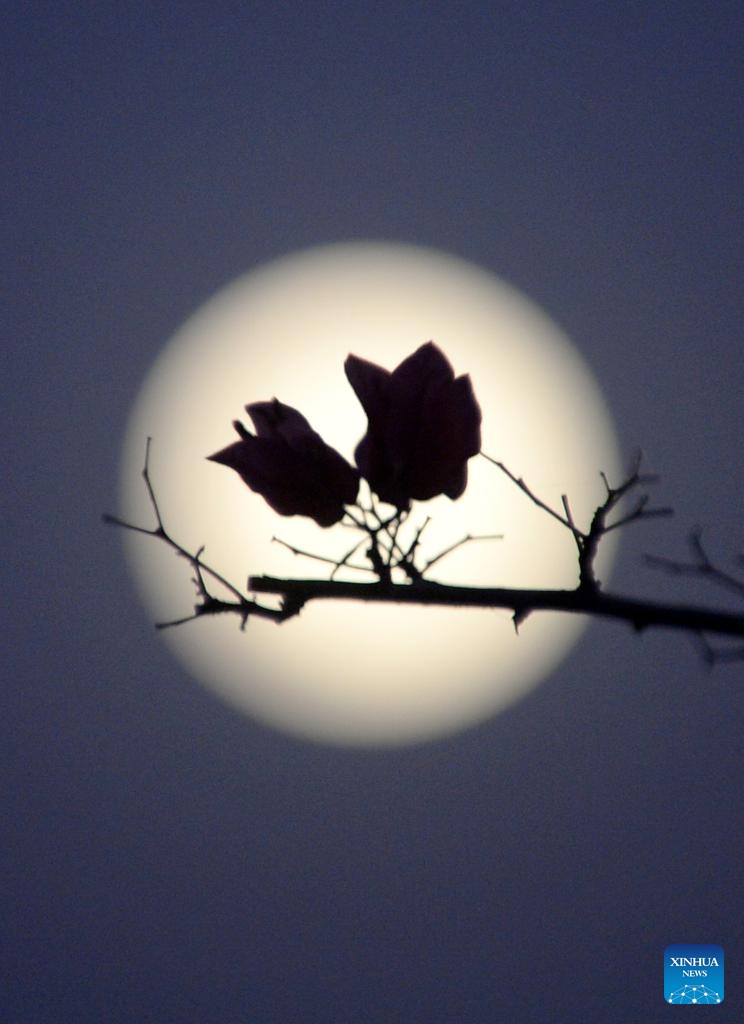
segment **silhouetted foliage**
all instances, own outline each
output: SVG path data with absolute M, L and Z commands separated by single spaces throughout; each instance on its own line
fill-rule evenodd
M 432 341 L 422 346 L 391 372 L 351 354 L 345 362 L 346 374 L 368 417 L 367 432 L 355 450 L 356 469 L 322 439 L 301 413 L 275 399 L 245 406 L 257 432 L 253 435 L 240 422 L 233 423 L 240 439 L 208 458 L 232 469 L 280 515 L 306 515 L 324 528 L 340 523 L 361 536 L 339 561 L 284 546 L 331 567 L 328 579 L 281 579 L 252 575 L 246 593 L 202 561 L 203 547 L 193 554 L 177 542 L 165 528 L 150 476 L 148 438 L 143 475 L 157 524 L 149 529 L 106 514 L 105 521 L 162 540 L 192 565 L 198 600 L 192 615 L 159 626 L 175 626 L 203 616 L 237 613 L 243 627 L 252 615 L 281 623 L 297 615 L 309 601 L 327 599 L 511 609 L 516 629 L 533 612 L 548 610 L 613 618 L 629 623 L 636 631 L 656 627 L 678 628 L 694 636 L 707 662 L 744 658 L 744 646 L 713 647 L 710 636 L 744 637 L 744 614 L 638 600 L 603 591 L 594 571 L 601 540 L 609 533 L 645 518 L 671 515 L 669 508 L 651 508 L 645 488 L 654 478 L 640 473 L 640 456 L 623 482 L 614 486 L 602 475 L 606 495 L 583 530 L 576 522 L 566 495 L 559 511 L 542 500 L 521 477 L 480 450 L 480 411 L 468 376 L 456 377 L 448 361 Z M 455 501 L 466 490 L 468 460 L 478 454 L 502 473 L 536 506 L 570 532 L 578 555 L 578 585 L 573 589 L 532 589 L 455 586 L 438 583 L 426 575 L 433 565 L 459 546 L 489 537 L 467 535 L 429 559 L 423 557 L 419 543 L 429 520 L 412 531 L 403 531 L 414 501 L 424 501 L 443 494 Z M 651 555 L 647 561 L 668 572 L 703 577 L 744 597 L 744 581 L 716 567 L 707 556 L 698 531 L 691 538 L 692 562 L 686 563 Z M 367 580 L 352 582 L 334 579 L 342 567 L 367 575 Z M 211 593 L 207 578 L 228 590 L 226 600 Z M 368 482 L 369 500 L 360 499 L 360 477 Z M 279 603 L 267 604 L 255 595 L 273 595 Z
M 259 402 L 245 406 L 256 428 L 255 437 L 237 420 L 233 425 L 241 439 L 208 458 L 212 461 L 223 464 L 235 470 L 250 488 L 261 495 L 276 512 L 284 516 L 301 515 L 310 517 L 322 527 L 328 527 L 338 522 L 344 516 L 344 506 L 355 502 L 359 488 L 359 474 L 336 450 L 327 445 L 298 411 L 275 400 L 268 402 Z
M 368 430 L 355 450 L 355 459 L 361 473 L 380 500 L 401 509 L 409 508 L 412 500 L 424 501 L 443 494 L 454 500 L 463 495 L 467 482 L 467 460 L 479 453 L 481 414 L 468 376 L 455 377 L 452 367 L 442 353 L 432 342 L 427 342 L 391 372 L 351 354 L 345 362 L 345 372 L 368 417 Z

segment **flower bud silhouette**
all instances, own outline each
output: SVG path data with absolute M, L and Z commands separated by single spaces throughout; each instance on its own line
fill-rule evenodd
M 481 413 L 467 375 L 455 378 L 452 367 L 439 348 L 431 341 L 423 345 L 391 372 L 351 354 L 345 362 L 346 375 L 368 418 L 368 430 L 354 452 L 357 466 L 379 498 L 401 509 L 409 506 L 412 499 L 427 500 L 443 493 L 453 500 L 461 496 L 467 484 L 467 461 L 480 450 Z
M 299 515 L 310 517 L 323 527 L 331 526 L 342 518 L 345 504 L 355 503 L 359 485 L 359 474 L 336 450 L 326 444 L 297 410 L 275 400 L 247 405 L 246 410 L 252 419 L 256 433 L 254 437 L 238 420 L 232 423 L 241 439 L 207 458 L 235 470 L 250 488 L 261 495 L 276 512 L 284 516 Z

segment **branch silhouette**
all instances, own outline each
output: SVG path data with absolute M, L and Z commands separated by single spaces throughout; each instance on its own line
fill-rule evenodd
M 628 511 L 617 510 L 625 498 L 656 478 L 640 473 L 640 457 L 620 486 L 611 486 L 604 474 L 605 498 L 595 510 L 587 531 L 577 527 L 567 495 L 562 497 L 562 512 L 551 507 L 502 463 L 481 452 L 481 456 L 507 476 L 536 507 L 562 524 L 571 535 L 577 550 L 579 581 L 574 589 L 536 589 L 460 586 L 438 583 L 424 575 L 432 565 L 466 543 L 495 539 L 501 535 L 466 536 L 418 566 L 416 561 L 421 536 L 429 520 L 416 530 L 412 541 L 404 546 L 399 535 L 409 513 L 404 509 L 384 517 L 374 503 L 347 508 L 341 525 L 361 531 L 363 535 L 340 561 L 303 551 L 283 541 L 277 541 L 294 553 L 333 566 L 329 578 L 279 578 L 258 575 L 250 576 L 246 593 L 203 561 L 204 545 L 193 553 L 175 540 L 165 527 L 149 472 L 150 437 L 148 438 L 142 474 L 157 524 L 151 528 L 133 524 L 106 513 L 104 522 L 158 539 L 170 547 L 193 567 L 197 602 L 191 615 L 155 625 L 160 629 L 182 625 L 197 618 L 235 613 L 244 628 L 251 616 L 281 623 L 298 615 L 310 601 L 336 600 L 511 610 L 515 630 L 533 613 L 548 611 L 595 616 L 624 622 L 637 632 L 657 627 L 680 630 L 693 637 L 707 663 L 744 659 L 744 646 L 714 647 L 709 637 L 744 638 L 744 613 L 721 611 L 701 606 L 653 602 L 602 591 L 593 566 L 604 535 L 646 518 L 672 515 L 670 508 L 649 508 L 649 495 L 640 492 Z M 744 596 L 744 581 L 714 566 L 703 547 L 699 530 L 689 538 L 693 560 L 686 564 L 658 556 L 647 556 L 646 561 L 666 572 L 702 577 Z M 333 578 L 342 567 L 369 574 L 373 580 L 353 582 Z M 208 587 L 207 577 L 226 589 L 233 599 L 217 598 Z M 269 595 L 279 599 L 278 607 L 263 602 L 252 595 Z M 366 544 L 367 565 L 351 561 Z
M 156 538 L 164 542 L 193 567 L 195 576 L 191 579 L 197 589 L 198 602 L 192 615 L 166 622 L 156 623 L 156 628 L 161 629 L 181 625 L 200 617 L 228 613 L 237 613 L 241 620 L 241 628 L 245 628 L 249 616 L 253 615 L 277 621 L 283 620 L 281 612 L 269 607 L 263 607 L 244 594 L 221 574 L 204 563 L 201 558 L 205 546 L 192 553 L 175 541 L 165 528 L 149 474 L 149 456 L 152 438 L 147 437 L 145 463 L 142 473 L 147 491 L 156 519 L 156 527 L 148 528 L 129 523 L 111 514 L 105 513 L 102 518 L 105 523 Z M 209 576 L 234 596 L 235 601 L 225 601 L 214 596 L 207 586 L 205 576 Z
M 203 561 L 204 546 L 192 553 L 173 538 L 164 525 L 149 472 L 150 438 L 146 448 L 143 476 L 157 525 L 150 529 L 107 515 L 105 522 L 162 540 L 193 567 L 197 601 L 192 615 L 157 625 L 162 628 L 217 614 L 237 613 L 243 629 L 252 616 L 281 623 L 299 614 L 310 601 L 335 599 L 408 604 L 509 609 L 516 629 L 534 612 L 551 611 L 604 617 L 626 622 L 636 630 L 671 628 L 691 633 L 708 662 L 744 657 L 744 646 L 715 649 L 710 636 L 744 637 L 744 614 L 700 607 L 657 603 L 604 592 L 595 572 L 595 559 L 605 535 L 643 519 L 671 515 L 671 509 L 649 507 L 649 495 L 642 489 L 655 478 L 641 474 L 639 455 L 624 481 L 614 487 L 602 473 L 605 494 L 584 530 L 577 524 L 567 495 L 562 495 L 560 511 L 552 507 L 506 465 L 481 451 L 481 412 L 468 375 L 457 376 L 443 352 L 429 340 L 391 371 L 351 354 L 344 363 L 345 374 L 368 418 L 367 432 L 355 449 L 355 466 L 323 440 L 300 411 L 275 399 L 246 405 L 255 433 L 238 420 L 232 422 L 239 439 L 208 458 L 233 470 L 281 516 L 305 515 L 324 528 L 339 525 L 357 533 L 356 541 L 339 561 L 273 539 L 293 553 L 332 566 L 329 579 L 283 579 L 251 575 L 246 593 Z M 548 590 L 442 585 L 426 575 L 434 565 L 465 544 L 497 538 L 469 534 L 430 557 L 422 556 L 421 540 L 430 519 L 415 528 L 409 518 L 413 501 L 426 501 L 443 494 L 454 501 L 466 491 L 469 459 L 479 455 L 505 475 L 536 508 L 558 522 L 571 536 L 578 559 L 578 585 L 573 589 Z M 712 565 L 698 533 L 693 535 L 691 564 L 655 557 L 651 563 L 668 572 L 704 577 L 744 597 L 744 581 Z M 373 577 L 357 583 L 335 579 L 341 569 Z M 227 592 L 227 599 L 211 593 L 207 578 Z M 256 594 L 275 598 L 274 605 L 258 599 Z M 360 498 L 361 484 L 366 481 L 367 499 Z

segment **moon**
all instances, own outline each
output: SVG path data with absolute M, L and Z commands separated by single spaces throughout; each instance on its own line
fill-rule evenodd
M 366 430 L 366 417 L 344 375 L 343 363 L 349 352 L 391 370 L 423 343 L 433 339 L 459 374 L 469 374 L 482 412 L 482 451 L 505 465 L 554 509 L 567 494 L 576 523 L 586 525 L 605 493 L 600 473 L 618 481 L 618 444 L 607 405 L 589 367 L 565 334 L 530 300 L 495 275 L 455 256 L 422 247 L 380 242 L 348 242 L 300 251 L 253 270 L 225 287 L 193 315 L 167 343 L 148 372 L 131 412 L 122 449 L 119 505 L 122 519 L 145 526 L 155 522 L 142 478 L 146 438 L 152 438 L 148 470 L 168 532 L 190 552 L 204 546 L 203 560 L 243 590 L 250 575 L 316 578 L 328 574 L 329 565 L 292 553 L 286 545 L 325 558 L 340 559 L 350 546 L 350 532 L 340 524 L 324 530 L 307 518 L 278 516 L 230 470 L 206 459 L 235 439 L 230 421 L 245 418 L 245 404 L 275 398 L 300 410 L 323 439 L 353 463 L 354 448 Z M 160 633 L 185 670 L 233 707 L 267 725 L 306 740 L 337 745 L 387 746 L 424 742 L 463 730 L 505 709 L 550 675 L 574 646 L 587 624 L 581 617 L 535 612 L 515 631 L 509 611 L 317 601 L 283 624 L 252 618 L 241 632 L 237 616 L 206 617 Z M 478 455 L 469 461 L 469 486 L 457 502 L 443 496 L 413 507 L 412 521 L 431 519 L 421 540 L 427 559 L 469 535 L 503 535 L 463 544 L 431 567 L 430 578 L 453 584 L 534 588 L 574 587 L 577 582 L 577 558 L 571 533 L 538 508 L 490 462 Z M 124 531 L 127 558 L 149 617 L 156 622 L 190 614 L 195 600 L 189 565 L 156 540 Z M 597 559 L 600 578 L 607 580 L 617 545 L 609 536 Z

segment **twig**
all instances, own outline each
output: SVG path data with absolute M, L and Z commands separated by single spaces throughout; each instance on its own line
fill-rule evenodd
M 739 595 L 744 597 L 744 581 L 722 570 L 711 561 L 702 543 L 702 531 L 699 527 L 692 531 L 688 539 L 688 543 L 694 560 L 690 563 L 681 562 L 661 556 L 646 555 L 644 560 L 648 564 L 653 565 L 675 575 L 683 575 L 703 577 Z
M 536 506 L 557 520 L 573 535 L 579 554 L 580 584 L 573 590 L 545 590 L 456 586 L 435 583 L 424 578 L 427 569 L 458 547 L 475 540 L 492 539 L 498 535 L 464 537 L 426 562 L 423 569 L 415 568 L 414 559 L 427 519 L 419 528 L 405 551 L 398 542 L 398 530 L 406 514 L 399 511 L 385 519 L 373 508 L 358 506 L 363 519 L 346 510 L 351 523 L 368 534 L 339 561 L 306 553 L 282 541 L 277 541 L 293 552 L 335 566 L 330 580 L 251 577 L 248 582 L 249 592 L 279 595 L 280 608 L 264 606 L 246 595 L 202 560 L 204 546 L 192 554 L 172 537 L 164 525 L 149 474 L 150 441 L 148 437 L 143 476 L 156 521 L 154 529 L 135 525 L 112 515 L 103 515 L 104 522 L 162 540 L 193 567 L 198 600 L 192 615 L 157 625 L 162 629 L 214 614 L 237 613 L 243 626 L 254 615 L 279 623 L 297 614 L 310 600 L 335 599 L 459 607 L 503 608 L 511 610 L 515 628 L 534 611 L 550 611 L 597 616 L 628 622 L 636 631 L 659 627 L 685 630 L 697 641 L 707 663 L 744 659 L 744 646 L 714 648 L 707 636 L 744 637 L 744 614 L 721 612 L 702 607 L 654 603 L 601 592 L 592 565 L 604 534 L 641 518 L 670 514 L 670 509 L 647 509 L 648 495 L 641 495 L 630 512 L 608 524 L 609 515 L 633 488 L 651 479 L 640 475 L 638 460 L 625 482 L 613 488 L 602 473 L 607 497 L 595 510 L 587 532 L 576 526 L 567 496 L 562 496 L 563 515 L 551 508 L 499 461 L 483 456 L 504 472 Z M 704 576 L 744 596 L 744 582 L 714 566 L 703 547 L 699 530 L 690 537 L 693 563 L 681 563 L 656 556 L 647 556 L 647 561 L 674 573 Z M 347 561 L 368 538 L 372 542 L 367 555 L 378 580 L 372 583 L 334 581 L 333 574 L 343 565 L 359 570 L 364 569 Z M 208 590 L 205 574 L 229 592 L 235 601 L 218 599 Z M 393 583 L 392 570 L 399 567 L 408 575 L 409 583 Z M 380 543 L 380 533 L 388 540 L 386 545 Z
M 474 542 L 492 540 L 503 540 L 504 534 L 476 535 L 467 534 L 467 535 L 438 553 L 438 554 L 430 559 L 426 562 L 422 571 L 424 573 L 433 565 L 457 549 L 469 543 Z
M 320 555 L 300 549 L 279 538 L 274 536 L 271 541 L 276 543 L 289 550 L 292 554 L 327 564 L 333 565 L 334 569 L 331 575 L 331 579 L 338 570 L 344 567 L 357 571 L 368 573 L 371 571 L 370 566 L 361 566 L 353 564 L 349 560 L 354 553 L 359 549 L 365 541 L 365 537 L 351 548 L 347 553 L 340 561 L 329 557 Z
M 733 645 L 727 646 L 713 645 L 703 633 L 692 633 L 691 637 L 704 663 L 710 668 L 720 663 L 744 660 L 744 645 Z
M 559 522 L 565 527 L 575 533 L 575 527 L 563 516 L 543 501 L 533 492 L 522 478 L 518 477 L 514 474 L 501 462 L 493 458 L 481 451 L 480 455 L 498 468 L 537 506 Z
M 670 516 L 674 513 L 671 508 L 647 509 L 648 495 L 641 495 L 633 509 L 620 519 L 611 523 L 607 521 L 610 514 L 617 506 L 634 488 L 651 481 L 652 477 L 640 475 L 641 453 L 637 452 L 633 465 L 625 481 L 615 488 L 610 485 L 606 474 L 601 473 L 606 492 L 605 501 L 595 510 L 588 533 L 584 537 L 579 554 L 580 584 L 591 588 L 600 586 L 594 575 L 594 563 L 602 538 L 611 530 L 651 516 Z
M 156 628 L 163 629 L 183 624 L 203 616 L 225 613 L 238 613 L 241 619 L 241 628 L 245 628 L 248 618 L 253 615 L 279 622 L 289 617 L 286 608 L 277 609 L 261 605 L 246 596 L 232 583 L 216 570 L 202 562 L 201 557 L 205 549 L 203 545 L 193 554 L 176 541 L 165 528 L 149 474 L 149 463 L 151 440 L 148 436 L 146 445 L 145 462 L 142 473 L 150 502 L 158 524 L 153 530 L 130 523 L 110 514 L 103 514 L 103 521 L 108 524 L 161 539 L 194 568 L 195 575 L 192 579 L 201 602 L 195 606 L 193 614 L 176 620 L 156 623 Z M 204 577 L 205 573 L 237 598 L 234 602 L 221 600 L 209 592 Z
M 564 515 L 559 513 L 537 496 L 521 477 L 517 477 L 501 462 L 481 452 L 482 456 L 498 468 L 539 508 L 561 523 L 571 533 L 577 548 L 579 565 L 579 587 L 589 591 L 597 591 L 601 585 L 595 574 L 594 564 L 601 541 L 606 533 L 635 521 L 653 516 L 669 516 L 673 512 L 669 508 L 647 509 L 648 495 L 642 495 L 632 510 L 618 520 L 608 523 L 608 516 L 633 488 L 652 481 L 653 477 L 640 474 L 640 452 L 636 455 L 633 465 L 625 481 L 617 487 L 612 487 L 605 473 L 600 474 L 606 490 L 606 498 L 595 510 L 588 530 L 584 531 L 577 526 L 572 513 L 567 495 L 561 496 Z

